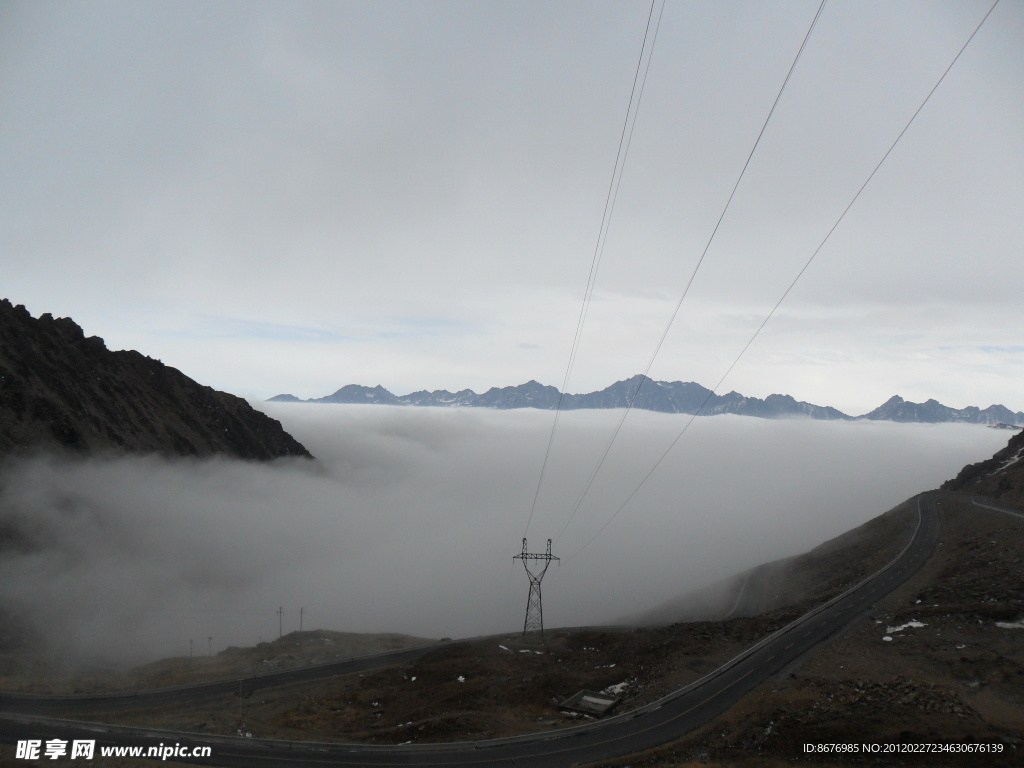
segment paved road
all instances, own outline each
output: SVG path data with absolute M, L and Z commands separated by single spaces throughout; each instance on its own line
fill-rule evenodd
M 982 497 L 973 497 L 971 500 L 974 505 L 988 510 L 1003 513 L 1020 519 L 1024 519 L 1024 514 L 1019 511 L 1013 510 L 1000 506 L 992 504 L 990 500 L 981 500 Z
M 192 746 L 210 745 L 213 756 L 204 764 L 258 768 L 274 766 L 530 766 L 534 768 L 561 768 L 627 755 L 672 741 L 721 714 L 767 678 L 772 676 L 849 623 L 906 580 L 926 562 L 937 543 L 939 523 L 935 502 L 942 494 L 926 494 L 918 498 L 918 526 L 910 543 L 894 561 L 860 584 L 781 629 L 700 680 L 634 712 L 579 727 L 486 742 L 428 745 L 388 746 L 271 741 L 154 731 L 42 718 L 41 712 L 69 711 L 67 698 L 0 696 L 0 739 L 8 741 L 27 738 L 97 739 L 97 743 L 151 745 L 180 743 Z M 237 690 L 239 680 L 189 689 L 137 694 L 127 706 L 148 706 L 182 699 L 166 699 L 167 695 L 209 694 L 218 685 L 218 694 Z M 421 654 L 430 648 L 393 653 L 387 663 L 405 660 L 400 654 Z M 85 708 L 101 706 L 92 696 Z M 299 669 L 282 675 L 307 673 Z

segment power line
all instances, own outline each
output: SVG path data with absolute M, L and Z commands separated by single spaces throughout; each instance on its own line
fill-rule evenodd
M 567 559 L 571 559 L 581 552 L 600 535 L 621 512 L 658 468 L 682 437 L 710 399 L 717 391 L 790 293 L 835 231 L 913 123 L 998 4 L 1000 0 L 994 0 L 992 5 L 960 49 L 869 175 L 782 295 L 705 398 L 701 405 L 685 424 L 677 436 L 614 513 L 585 544 L 570 555 Z
M 649 69 L 665 4 L 663 0 L 652 35 L 651 30 L 656 0 L 652 0 L 640 54 L 638 60 L 622 130 L 608 190 L 583 300 L 567 365 L 555 410 L 555 414 L 524 534 L 528 533 L 537 504 L 560 415 L 561 407 L 578 351 L 608 233 L 618 191 Z M 647 45 L 648 36 L 652 39 L 649 51 Z M 646 51 L 647 65 L 643 66 Z M 643 78 L 639 76 L 643 67 Z
M 641 389 L 678 315 L 684 301 L 726 215 L 769 123 L 814 30 L 823 10 L 827 0 L 822 0 L 795 56 L 765 120 L 731 191 L 720 215 L 689 278 L 682 294 L 660 337 L 632 395 L 628 397 L 627 405 L 602 453 L 595 468 L 591 473 L 568 517 L 556 536 L 556 541 L 560 538 L 582 505 L 594 481 L 602 468 Z

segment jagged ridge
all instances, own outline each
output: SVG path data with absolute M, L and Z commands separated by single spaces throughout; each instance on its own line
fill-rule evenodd
M 23 305 L 14 306 L 5 298 L 0 301 L 0 454 L 54 447 L 80 452 L 111 450 L 186 456 L 227 455 L 245 459 L 264 460 L 288 456 L 313 457 L 275 420 L 255 410 L 244 399 L 200 385 L 177 370 L 134 351 L 108 351 L 102 338 L 85 336 L 81 328 L 69 318 L 53 318 L 48 312 L 35 320 Z
M 764 399 L 744 396 L 734 391 L 721 396 L 694 382 L 663 382 L 646 379 L 639 374 L 598 391 L 582 394 L 565 393 L 562 397 L 562 409 L 602 409 L 627 407 L 640 386 L 632 407 L 668 413 L 700 413 L 708 415 L 729 413 L 767 418 L 802 417 L 832 420 L 847 420 L 852 418 L 836 409 L 799 401 L 788 395 L 771 395 Z M 429 392 L 422 390 L 398 397 L 379 385 L 371 388 L 359 385 L 348 385 L 327 396 L 303 401 L 291 394 L 277 395 L 269 400 L 277 402 L 364 403 L 445 407 L 486 407 L 500 409 L 531 407 L 541 409 L 555 409 L 559 404 L 559 389 L 532 380 L 522 385 L 490 389 L 481 395 L 467 389 L 454 393 L 444 390 Z
M 799 401 L 789 395 L 773 394 L 763 399 L 744 396 L 734 391 L 721 396 L 694 382 L 666 382 L 647 379 L 635 397 L 634 408 L 670 413 L 732 414 L 769 418 L 802 417 L 823 420 L 888 420 L 902 422 L 958 422 L 994 425 L 1024 425 L 1024 412 L 1013 412 L 1001 405 L 993 405 L 983 410 L 973 406 L 955 410 L 932 399 L 922 404 L 907 402 L 897 395 L 878 408 L 864 415 L 853 417 L 831 407 Z M 420 391 L 398 396 L 379 385 L 372 388 L 359 385 L 348 385 L 325 397 L 303 400 L 290 394 L 281 394 L 269 399 L 274 402 L 361 403 L 447 407 L 482 407 L 509 409 L 528 407 L 551 410 L 559 406 L 559 389 L 532 380 L 522 385 L 490 389 L 479 395 L 468 388 L 455 393 L 446 390 Z M 561 409 L 594 409 L 625 408 L 645 378 L 639 374 L 598 391 L 584 394 L 563 394 Z
M 993 405 L 983 410 L 971 405 L 963 409 L 955 409 L 944 405 L 933 399 L 929 399 L 923 404 L 908 402 L 896 395 L 874 410 L 860 418 L 901 422 L 937 423 L 948 422 L 956 422 L 990 424 L 1024 424 L 1024 413 L 1015 413 L 1001 405 Z

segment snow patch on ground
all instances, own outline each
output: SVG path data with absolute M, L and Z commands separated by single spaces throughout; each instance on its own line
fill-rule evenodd
M 896 626 L 887 626 L 886 632 L 890 634 L 896 633 L 908 628 L 921 628 L 927 626 L 923 623 L 918 621 L 913 620 L 904 624 Z
M 1021 619 L 1015 622 L 996 622 L 996 626 L 1000 628 L 1009 629 L 1024 629 L 1024 619 Z
M 1022 447 L 1009 459 L 1003 462 L 997 469 L 987 475 L 991 476 L 1000 472 L 1008 468 L 1012 465 L 1020 461 L 1024 452 L 1024 447 Z

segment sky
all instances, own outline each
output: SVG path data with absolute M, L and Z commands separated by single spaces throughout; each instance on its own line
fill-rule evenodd
M 6 0 L 0 7 L 0 293 L 34 313 L 71 317 L 114 349 L 135 348 L 206 384 L 257 400 L 283 392 L 318 398 L 348 383 L 384 386 L 394 392 L 563 382 L 590 270 L 650 7 L 646 2 L 191 2 Z M 1021 244 L 1024 240 L 1024 1 L 1002 0 L 722 387 L 760 398 L 777 391 L 860 415 L 897 393 L 910 400 L 1024 409 L 1024 360 Z M 651 370 L 652 378 L 715 385 L 822 241 L 986 13 L 989 0 L 881 2 L 828 1 Z M 817 9 L 817 2 L 669 2 L 664 9 L 569 389 L 588 392 L 645 370 L 708 240 Z
M 214 651 L 277 638 L 280 606 L 285 633 L 302 627 L 354 632 L 398 632 L 432 638 L 521 631 L 529 584 L 516 556 L 526 535 L 530 552 L 542 552 L 547 537 L 557 558 L 542 581 L 545 627 L 604 624 L 646 611 L 770 560 L 803 552 L 952 477 L 967 463 L 987 457 L 1005 444 L 1007 433 L 974 425 L 757 419 L 728 415 L 696 420 L 687 439 L 620 514 L 614 514 L 628 492 L 689 416 L 636 412 L 586 501 L 570 521 L 567 514 L 616 419 L 616 411 L 571 411 L 564 414 L 535 515 L 527 515 L 550 425 L 550 413 L 528 409 L 512 411 L 265 403 L 263 407 L 316 454 L 319 463 L 296 459 L 262 463 L 223 459 L 189 460 L 144 456 L 21 459 L 0 464 L 0 520 L 19 545 L 0 551 L 0 609 L 41 633 L 40 647 L 71 660 L 136 662 L 189 654 L 189 641 Z

